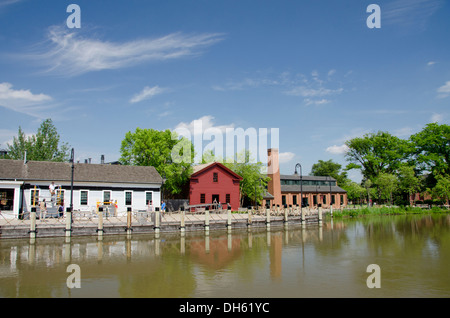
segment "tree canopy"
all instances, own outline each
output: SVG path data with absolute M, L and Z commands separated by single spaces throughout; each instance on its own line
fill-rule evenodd
M 45 119 L 39 127 L 36 135 L 26 136 L 21 127 L 19 127 L 18 136 L 13 138 L 12 145 L 7 144 L 8 157 L 11 159 L 25 159 L 25 151 L 27 160 L 44 161 L 68 161 L 70 154 L 70 146 L 66 143 L 60 143 L 60 136 L 51 119 Z
M 134 132 L 127 132 L 122 142 L 120 152 L 121 152 L 120 163 L 126 165 L 153 166 L 165 180 L 164 187 L 165 193 L 169 195 L 175 195 L 181 193 L 192 172 L 192 164 L 194 156 L 194 149 L 192 143 L 184 137 L 180 138 L 173 132 L 169 130 L 161 131 L 150 129 L 142 129 L 138 127 Z M 172 159 L 173 149 L 179 149 L 181 152 L 186 149 L 191 151 L 187 154 L 189 159 L 181 162 Z M 187 147 L 180 147 L 180 145 L 185 146 Z M 179 155 L 183 156 L 183 152 Z

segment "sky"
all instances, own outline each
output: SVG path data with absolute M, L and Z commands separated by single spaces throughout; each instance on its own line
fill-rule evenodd
M 63 141 L 74 148 L 76 161 L 91 158 L 93 163 L 99 163 L 102 154 L 107 162 L 119 160 L 121 143 L 127 132 L 147 128 L 159 130 L 183 128 L 190 129 L 200 121 L 204 130 L 224 132 L 228 129 L 278 130 L 278 139 L 273 142 L 279 148 L 281 174 L 293 174 L 297 162 L 302 165 L 302 174 L 309 174 L 313 163 L 330 159 L 345 166 L 345 140 L 384 130 L 405 139 L 423 129 L 427 123 L 450 124 L 450 0 L 393 0 L 389 1 L 333 0 L 312 1 L 308 0 L 182 0 L 87 1 L 81 0 L 0 0 L 0 148 L 6 148 L 17 134 L 19 125 L 27 135 L 35 134 L 43 120 L 51 118 Z M 358 171 L 349 171 L 349 177 L 356 181 L 361 180 Z M 367 9 L 370 4 L 377 4 L 380 11 Z M 79 9 L 67 8 L 75 3 Z M 258 151 L 266 151 L 263 143 Z

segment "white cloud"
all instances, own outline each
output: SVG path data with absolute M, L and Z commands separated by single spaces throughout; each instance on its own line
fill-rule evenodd
M 30 57 L 47 64 L 49 68 L 48 72 L 55 72 L 67 76 L 72 76 L 94 71 L 123 68 L 150 61 L 161 61 L 197 55 L 200 54 L 199 49 L 212 45 L 222 40 L 221 34 L 215 33 L 211 33 L 188 35 L 178 33 L 174 33 L 158 38 L 151 38 L 131 41 L 123 43 L 118 43 L 103 41 L 96 39 L 84 38 L 80 34 L 68 31 L 67 28 L 54 26 L 49 28 L 48 39 L 50 43 L 49 47 L 44 48 L 44 53 L 34 54 Z
M 404 137 L 408 137 L 412 135 L 413 133 L 413 129 L 409 127 L 402 127 L 404 128 L 400 128 L 393 131 L 393 135 L 394 135 L 401 138 Z
M 0 84 L 0 106 L 2 106 L 17 112 L 23 113 L 35 117 L 40 118 L 44 118 L 44 113 L 54 106 L 47 103 L 53 100 L 51 97 L 45 94 L 34 94 L 29 90 L 23 90 L 25 89 L 17 90 L 13 89 L 13 85 L 9 83 L 5 82 Z
M 140 102 L 146 99 L 148 99 L 163 92 L 165 90 L 158 86 L 150 87 L 146 86 L 142 91 L 134 96 L 130 99 L 130 103 L 135 103 Z
M 423 31 L 429 18 L 445 4 L 445 1 L 441 0 L 398 0 L 390 2 L 383 7 L 382 12 L 383 25 L 395 25 L 403 27 L 410 27 L 414 29 L 414 31 Z
M 280 164 L 290 162 L 295 156 L 295 154 L 291 152 L 281 152 L 283 153 L 279 153 L 279 162 Z
M 331 101 L 327 99 L 313 100 L 312 100 L 308 98 L 306 99 L 304 99 L 305 104 L 308 105 L 320 105 L 330 103 Z
M 438 97 L 441 98 L 445 98 L 449 96 L 450 94 L 450 81 L 447 81 L 444 85 L 438 88 L 437 91 L 439 93 Z
M 434 113 L 433 113 L 430 120 L 431 120 L 432 123 L 441 122 L 442 122 L 443 116 L 442 114 Z
M 344 145 L 339 146 L 335 145 L 331 146 L 326 149 L 326 151 L 332 154 L 344 154 L 349 150 L 348 146 L 344 144 Z
M 427 66 L 431 66 L 437 63 L 434 61 L 429 61 L 427 64 Z
M 175 130 L 187 129 L 192 135 L 203 134 L 204 131 L 208 129 L 222 131 L 220 132 L 225 133 L 226 128 L 234 128 L 234 124 L 225 125 L 221 125 L 215 126 L 214 121 L 214 117 L 210 115 L 205 115 L 198 119 L 193 120 L 189 123 L 181 122 L 175 127 Z

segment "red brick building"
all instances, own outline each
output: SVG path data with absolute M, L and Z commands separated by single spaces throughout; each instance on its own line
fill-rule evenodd
M 224 165 L 218 162 L 214 162 L 200 165 L 194 167 L 194 171 L 190 178 L 189 201 L 189 205 L 221 203 L 223 207 L 230 203 L 232 210 L 238 210 L 240 203 L 240 194 L 239 185 L 242 178 Z

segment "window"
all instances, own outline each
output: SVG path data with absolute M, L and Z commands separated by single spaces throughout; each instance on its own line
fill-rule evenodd
M 152 195 L 154 193 L 150 192 L 146 192 L 146 203 L 147 205 L 151 205 L 153 200 Z
M 213 175 L 213 182 L 218 182 L 218 173 L 214 172 Z
M 80 205 L 85 206 L 89 205 L 88 204 L 88 192 L 87 190 L 84 190 L 80 191 Z
M 313 204 L 316 205 L 317 205 L 317 195 L 313 195 Z
M 205 203 L 205 194 L 200 194 L 200 203 Z
M 127 206 L 131 206 L 132 204 L 132 192 L 130 191 L 125 191 L 125 205 Z
M 104 204 L 106 204 L 110 202 L 111 198 L 111 191 L 104 191 L 103 194 L 103 200 Z
M 340 200 L 341 198 L 340 203 L 342 206 L 344 203 L 344 195 L 340 195 Z
M 286 203 L 286 196 L 284 195 L 282 195 L 282 205 L 285 205 Z
M 324 194 L 323 199 L 323 204 L 326 204 L 326 197 Z
M 231 198 L 230 194 L 226 194 L 226 202 L 227 204 L 231 203 Z
M 37 206 L 38 204 L 39 206 L 39 190 L 36 190 L 32 189 L 31 192 L 31 205 Z
M 331 195 L 331 204 L 335 204 L 335 195 Z
M 297 195 L 293 195 L 293 205 L 297 205 Z

